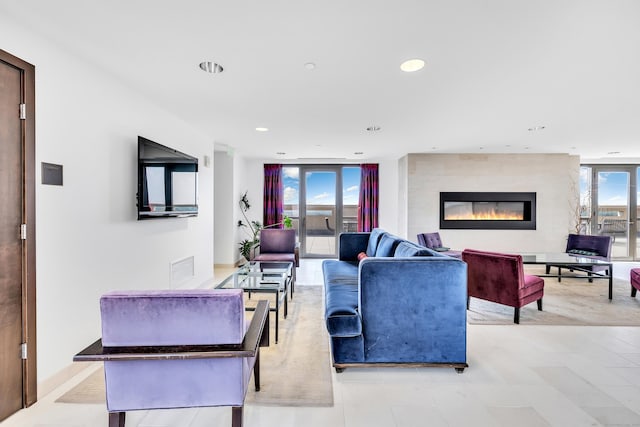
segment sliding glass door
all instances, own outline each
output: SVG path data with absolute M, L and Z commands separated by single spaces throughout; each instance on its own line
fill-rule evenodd
M 621 260 L 628 259 L 639 260 L 640 252 L 637 221 L 640 207 L 638 203 L 637 184 L 640 179 L 640 167 L 633 165 L 594 165 L 582 169 L 590 172 L 590 201 L 592 205 L 590 210 L 591 216 L 589 221 L 591 234 L 608 235 L 612 237 L 612 258 Z
M 346 231 L 357 231 L 357 211 L 359 190 L 360 172 L 360 166 L 320 165 L 288 165 L 283 168 L 284 190 L 284 213 L 293 219 L 293 226 L 298 230 L 301 257 L 330 258 L 337 256 L 339 233 Z

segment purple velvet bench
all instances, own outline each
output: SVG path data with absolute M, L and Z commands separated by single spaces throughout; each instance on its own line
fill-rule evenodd
M 631 297 L 636 297 L 636 294 L 639 289 L 640 291 L 640 268 L 634 268 L 630 270 Z
M 103 361 L 105 370 L 106 401 L 110 427 L 124 427 L 126 411 L 175 408 L 218 406 L 232 406 L 232 427 L 242 427 L 244 400 L 253 370 L 256 392 L 259 388 L 259 347 L 269 344 L 269 301 L 259 301 L 250 324 L 246 327 L 243 290 L 229 290 L 180 290 L 111 292 L 101 297 L 102 338 L 74 356 L 74 361 Z

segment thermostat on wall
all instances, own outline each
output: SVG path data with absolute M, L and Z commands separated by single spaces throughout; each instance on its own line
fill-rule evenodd
M 41 173 L 42 177 L 42 184 L 49 185 L 56 185 L 63 186 L 63 166 L 61 165 L 42 162 L 42 169 Z

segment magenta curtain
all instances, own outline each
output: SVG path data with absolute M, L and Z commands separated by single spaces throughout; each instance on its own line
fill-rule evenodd
M 267 226 L 276 224 L 280 224 L 278 228 L 282 228 L 283 212 L 283 195 L 282 168 L 282 164 L 264 164 L 264 185 L 263 208 L 263 225 Z
M 369 232 L 374 228 L 378 227 L 378 187 L 378 164 L 360 164 L 361 170 L 360 191 L 358 209 L 358 226 L 357 230 L 361 232 Z

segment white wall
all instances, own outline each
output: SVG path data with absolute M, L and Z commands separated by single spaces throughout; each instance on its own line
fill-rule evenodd
M 190 256 L 195 257 L 195 277 L 180 286 L 197 287 L 213 278 L 213 169 L 204 167 L 203 155 L 213 156 L 213 142 L 176 117 L 161 109 L 93 66 L 0 16 L 0 38 L 3 49 L 35 65 L 36 69 L 36 214 L 38 381 L 46 379 L 71 363 L 73 355 L 101 335 L 98 302 L 101 294 L 114 289 L 170 288 L 170 263 Z M 138 134 L 199 158 L 199 217 L 191 218 L 137 221 L 135 203 L 137 181 L 136 162 Z M 64 187 L 39 185 L 41 161 L 62 164 L 64 168 Z
M 230 244 L 236 240 L 235 214 L 237 202 L 234 187 L 234 159 L 232 155 L 226 151 L 215 151 L 214 160 L 215 187 L 214 192 L 214 199 L 215 219 L 214 232 L 215 238 L 214 244 L 215 264 L 223 266 L 233 265 L 236 261 L 237 250 L 235 246 Z
M 566 236 L 572 229 L 571 204 L 577 200 L 573 192 L 578 191 L 579 157 L 562 154 L 534 154 L 528 155 L 492 154 L 486 155 L 466 154 L 410 154 L 399 161 L 401 171 L 406 171 L 407 187 L 406 201 L 400 208 L 400 215 L 407 218 L 407 234 L 411 240 L 417 241 L 417 233 L 439 231 L 444 243 L 449 247 L 459 249 L 469 248 L 500 251 L 530 252 L 543 251 L 563 251 L 566 244 Z M 498 192 L 537 192 L 537 230 L 439 230 L 439 195 L 441 191 L 452 192 L 468 191 L 473 192 L 485 191 Z

